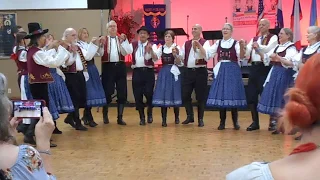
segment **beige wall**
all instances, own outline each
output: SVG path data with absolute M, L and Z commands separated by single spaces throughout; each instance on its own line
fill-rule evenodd
M 27 24 L 30 22 L 38 22 L 42 24 L 43 28 L 48 28 L 50 33 L 54 35 L 56 39 L 61 39 L 64 30 L 69 27 L 75 28 L 76 30 L 85 27 L 89 30 L 91 36 L 99 36 L 101 33 L 101 14 L 100 10 L 67 10 L 65 11 L 17 11 L 17 24 L 22 26 L 27 32 L 28 30 Z M 0 72 L 5 74 L 8 79 L 9 87 L 11 91 L 10 97 L 20 97 L 20 94 L 17 82 L 16 67 L 15 63 L 12 60 L 7 59 L 3 60 L 0 60 Z M 105 25 L 108 19 L 108 10 L 103 11 L 104 16 L 103 29 L 105 34 Z M 101 60 L 95 57 L 96 64 L 99 70 L 101 66 L 100 64 Z

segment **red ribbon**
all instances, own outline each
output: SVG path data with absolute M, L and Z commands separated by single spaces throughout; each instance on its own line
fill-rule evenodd
M 314 143 L 308 143 L 300 145 L 293 150 L 290 154 L 290 155 L 297 154 L 299 153 L 312 151 L 318 148 L 318 146 Z
M 14 62 L 17 58 L 17 57 L 16 53 L 12 53 L 10 57 L 10 59 L 14 60 Z

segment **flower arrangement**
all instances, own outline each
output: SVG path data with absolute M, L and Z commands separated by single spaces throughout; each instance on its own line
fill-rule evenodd
M 113 16 L 112 18 L 117 24 L 118 33 L 120 34 L 125 33 L 129 41 L 133 40 L 135 37 L 135 35 L 136 33 L 132 31 L 135 29 L 139 26 L 139 24 L 133 20 L 133 16 L 132 16 L 128 13 L 127 13 L 120 16 Z

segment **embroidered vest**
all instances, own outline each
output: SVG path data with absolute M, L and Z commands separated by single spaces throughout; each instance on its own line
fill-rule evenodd
M 101 58 L 101 62 L 103 63 L 108 62 L 110 62 L 110 53 L 109 55 L 108 50 L 109 46 L 110 46 L 110 51 L 111 53 L 111 48 L 115 48 L 111 46 L 110 45 L 112 44 L 109 41 L 108 35 L 107 37 L 106 35 L 106 39 L 104 47 L 104 54 Z M 126 61 L 125 60 L 125 57 L 121 54 L 120 49 L 118 49 L 118 52 L 119 62 L 123 61 L 122 62 Z M 119 43 L 116 39 L 117 44 Z M 118 48 L 117 46 L 116 48 Z
M 277 49 L 279 48 L 279 45 L 275 48 L 274 53 L 278 54 L 280 57 L 285 57 L 286 55 L 286 53 L 287 49 L 293 46 L 294 46 L 296 45 L 292 44 L 288 46 L 284 51 L 280 52 L 277 53 Z M 275 65 L 282 66 L 281 62 L 270 62 L 270 64 Z
M 68 66 L 65 68 L 61 66 L 60 68 L 62 72 L 67 73 L 77 73 L 76 64 L 76 60 L 72 65 Z M 83 67 L 83 71 L 87 71 L 87 61 L 86 61 L 84 56 L 80 47 L 78 45 L 78 48 L 77 53 L 79 54 Z
M 12 60 L 14 60 L 17 66 L 17 71 L 19 75 L 27 75 L 28 73 L 27 62 L 23 62 L 19 61 L 19 57 L 22 52 L 27 50 L 23 49 L 20 49 L 11 57 L 15 58 Z
M 135 42 L 132 42 L 133 49 L 132 58 L 132 64 L 134 65 L 136 64 L 136 60 L 135 58 L 136 52 L 138 48 L 138 41 L 133 41 Z M 153 63 L 152 58 L 148 60 L 144 59 L 144 62 L 146 66 L 154 66 L 154 61 Z M 144 52 L 146 55 L 146 49 L 147 45 L 150 45 L 148 44 L 152 45 L 149 41 L 146 46 L 144 48 Z
M 188 60 L 191 48 L 192 48 L 192 40 L 190 40 L 186 42 L 185 45 L 185 54 L 184 63 L 186 67 L 188 63 Z M 194 64 L 199 65 L 205 65 L 208 63 L 203 59 L 196 59 L 196 63 Z M 206 41 L 205 39 L 201 38 L 200 37 L 199 43 L 203 46 Z
M 237 42 L 235 39 L 233 45 L 229 48 L 222 48 L 221 45 L 221 41 L 220 39 L 219 44 L 217 49 L 218 61 L 223 60 L 230 60 L 234 62 L 237 62 L 238 60 L 236 52 L 235 46 Z
M 268 45 L 270 40 L 274 35 L 275 34 L 268 33 L 268 34 L 263 40 L 261 43 L 261 45 Z M 257 36 L 253 38 L 253 42 L 257 42 L 258 40 L 261 36 Z M 252 52 L 251 51 L 250 56 L 248 62 L 249 64 L 252 60 L 252 57 L 251 56 Z
M 164 46 L 162 46 L 162 51 L 161 60 L 163 65 L 168 65 L 168 64 L 172 65 L 176 62 L 174 62 L 175 58 L 172 53 L 167 53 L 169 54 L 164 53 Z
M 302 62 L 303 64 L 306 63 L 307 60 L 312 56 L 317 53 L 317 52 L 320 48 L 320 45 L 315 51 L 314 53 L 310 54 L 309 55 L 305 54 L 304 53 L 307 48 L 308 47 L 303 48 L 302 53 Z
M 39 83 L 49 83 L 54 81 L 49 68 L 41 65 L 39 65 L 34 61 L 33 56 L 36 52 L 40 51 L 40 49 L 36 47 L 32 47 L 28 50 L 27 55 L 27 66 L 29 78 L 29 82 L 30 84 Z

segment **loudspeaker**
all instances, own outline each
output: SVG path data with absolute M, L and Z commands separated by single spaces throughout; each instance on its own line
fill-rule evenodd
M 89 9 L 113 9 L 115 8 L 117 4 L 117 0 L 87 0 L 88 8 Z

